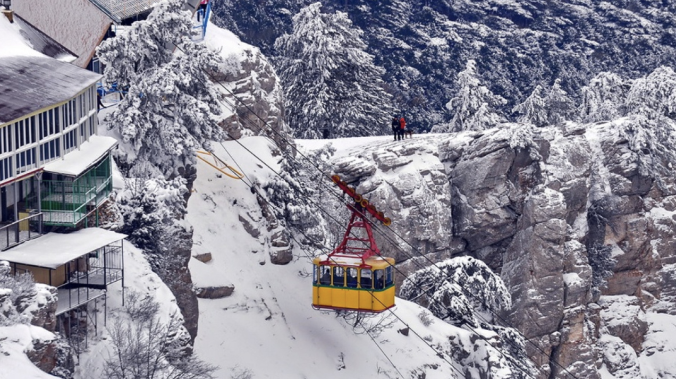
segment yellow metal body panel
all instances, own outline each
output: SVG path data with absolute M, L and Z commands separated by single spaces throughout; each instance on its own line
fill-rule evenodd
M 373 291 L 361 289 L 347 288 L 340 288 L 328 286 L 313 286 L 313 306 L 320 308 L 342 309 L 378 312 L 388 309 L 395 305 L 394 301 L 395 295 L 395 287 L 392 286 L 384 290 Z
M 389 286 L 383 289 L 345 287 L 345 280 L 341 279 L 342 286 L 337 286 L 320 284 L 318 276 L 313 279 L 313 290 L 312 301 L 313 307 L 320 308 L 331 309 L 352 310 L 370 312 L 380 312 L 395 306 L 395 287 L 394 282 Z M 366 264 L 373 270 L 384 270 L 391 266 L 394 266 L 394 258 L 387 258 L 374 257 L 366 260 Z M 337 264 L 320 264 L 321 258 L 316 258 L 312 261 L 317 267 L 324 266 L 349 268 L 357 266 Z M 359 275 L 361 280 L 361 272 Z

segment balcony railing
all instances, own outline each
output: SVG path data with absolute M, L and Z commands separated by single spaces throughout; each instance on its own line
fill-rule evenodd
M 5 250 L 24 242 L 38 237 L 42 235 L 43 217 L 43 213 L 36 213 L 7 225 L 0 228 L 0 250 Z

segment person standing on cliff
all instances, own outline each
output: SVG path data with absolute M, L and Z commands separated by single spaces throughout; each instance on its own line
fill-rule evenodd
M 400 126 L 399 121 L 397 116 L 393 116 L 391 124 L 392 129 L 394 136 L 394 140 L 397 141 L 399 136 L 399 130 Z
M 400 129 L 399 130 L 399 139 L 403 139 L 404 137 L 404 133 L 406 126 L 406 122 L 404 117 L 403 114 L 399 120 Z

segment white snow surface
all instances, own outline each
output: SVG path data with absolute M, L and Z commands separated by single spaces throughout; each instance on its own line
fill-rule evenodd
M 79 56 L 72 64 L 85 68 L 94 53 L 96 47 L 102 39 L 112 21 L 89 0 L 12 0 L 12 9 L 23 18 L 74 53 Z
M 33 340 L 50 341 L 56 337 L 53 334 L 42 328 L 36 326 L 20 324 L 7 327 L 0 327 L 0 379 L 37 379 L 56 378 L 42 371 L 29 360 L 24 351 L 32 349 L 33 344 Z
M 91 135 L 88 141 L 84 141 L 78 149 L 68 153 L 61 159 L 49 163 L 44 166 L 44 171 L 71 176 L 77 176 L 81 174 L 90 167 L 92 166 L 109 151 L 114 148 L 117 142 L 114 138 L 106 136 Z
M 54 269 L 70 261 L 109 244 L 126 238 L 126 235 L 98 228 L 87 228 L 69 234 L 55 233 L 49 233 L 38 238 L 24 243 L 12 249 L 0 253 L 0 260 Z
M 35 56 L 44 57 L 44 55 L 32 49 L 32 48 L 29 42 L 20 35 L 20 28 L 17 23 L 10 23 L 8 19 L 3 15 L 0 19 L 0 36 L 2 36 L 2 42 L 0 50 L 0 58 L 12 56 Z
M 389 362 L 389 357 L 404 376 L 425 365 L 427 378 L 453 378 L 453 368 L 412 333 L 407 336 L 396 332 L 407 325 L 434 345 L 438 344 L 448 349 L 448 335 L 468 339 L 470 333 L 440 321 L 424 326 L 418 317 L 423 308 L 399 298 L 393 311 L 403 322 L 388 312 L 375 316 L 374 321 L 386 316 L 395 323 L 375 338 L 377 347 L 367 334 L 358 334 L 333 312 L 316 311 L 311 308 L 311 259 L 298 249 L 294 249 L 295 259 L 286 266 L 271 265 L 268 253 L 258 240 L 249 235 L 238 220 L 239 215 L 260 213 L 256 199 L 244 182 L 217 175 L 217 171 L 200 161 L 193 193 L 188 205 L 187 220 L 194 226 L 193 255 L 210 252 L 214 259 L 206 264 L 195 259 L 191 259 L 190 268 L 196 285 L 235 285 L 234 294 L 224 299 L 199 299 L 199 329 L 194 350 L 200 358 L 220 367 L 215 377 L 222 378 L 240 377 L 263 378 L 358 378 L 371 377 L 392 378 L 400 376 Z M 214 144 L 214 152 L 221 158 L 229 157 L 228 151 L 237 160 L 226 159 L 228 164 L 239 164 L 249 180 L 257 179 L 263 183 L 274 174 L 240 147 L 236 141 Z M 278 158 L 270 154 L 270 141 L 262 137 L 251 137 L 238 140 L 276 170 Z M 386 137 L 372 137 L 375 143 Z M 348 146 L 349 142 L 333 140 Z M 358 138 L 349 141 L 365 142 Z

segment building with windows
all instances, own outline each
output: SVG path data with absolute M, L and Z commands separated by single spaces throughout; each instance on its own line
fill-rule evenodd
M 0 80 L 0 92 L 3 98 L 0 108 L 0 224 L 17 221 L 32 213 L 42 213 L 45 225 L 76 227 L 106 199 L 112 188 L 109 152 L 116 146 L 116 139 L 97 135 L 97 116 L 96 83 L 99 79 L 99 75 L 47 57 L 35 56 L 0 56 L 0 77 L 12 78 L 8 80 Z
M 0 15 L 0 34 L 3 38 L 0 54 L 0 260 L 9 262 L 14 275 L 29 271 L 37 282 L 58 287 L 57 321 L 66 332 L 74 325 L 81 325 L 88 306 L 105 296 L 107 286 L 123 280 L 123 242 L 125 235 L 91 226 L 96 226 L 100 207 L 107 201 L 112 190 L 112 171 L 111 152 L 117 145 L 115 138 L 98 135 L 98 117 L 96 85 L 100 75 L 42 54 L 30 48 L 21 33 L 21 26 Z M 22 33 L 27 37 L 36 34 Z

